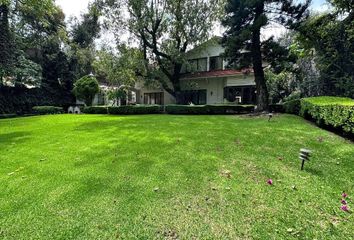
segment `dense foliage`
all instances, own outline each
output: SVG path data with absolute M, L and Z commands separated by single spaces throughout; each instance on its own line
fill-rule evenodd
M 96 78 L 92 76 L 85 76 L 80 79 L 76 81 L 74 85 L 73 92 L 77 99 L 82 100 L 84 101 L 87 106 L 91 106 L 94 98 L 96 94 L 100 91 L 98 82 Z
M 305 51 L 309 54 L 314 56 L 314 62 L 319 72 L 319 76 L 318 81 L 312 86 L 318 88 L 317 92 L 321 95 L 343 96 L 348 97 L 354 97 L 354 9 L 354 2 L 351 0 L 338 0 L 334 1 L 329 1 L 332 7 L 332 11 L 322 14 L 312 16 L 306 23 L 302 25 L 298 39 Z
M 15 113 L 20 115 L 27 114 L 32 112 L 32 107 L 42 105 L 53 106 L 51 105 L 60 106 L 66 108 L 74 101 L 73 97 L 69 94 L 62 90 L 60 91 L 51 89 L 41 88 L 37 88 L 29 89 L 23 86 L 11 87 L 0 87 L 0 114 L 4 114 Z
M 83 14 L 81 19 L 72 20 L 70 28 L 65 21 L 65 15 L 53 0 L 36 1 L 32 0 L 21 1 L 15 0 L 0 1 L 0 93 L 0 112 L 14 113 L 19 112 L 30 112 L 35 105 L 66 105 L 74 100 L 72 93 L 73 81 L 92 72 L 92 65 L 95 51 L 94 40 L 98 35 L 100 27 L 98 20 L 99 8 L 95 2 L 90 5 L 87 13 Z M 16 93 L 16 95 L 8 95 L 9 92 Z

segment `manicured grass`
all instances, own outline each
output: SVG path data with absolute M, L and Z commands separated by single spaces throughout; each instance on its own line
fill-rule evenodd
M 345 190 L 349 194 L 348 205 L 354 210 L 354 145 L 338 136 L 320 129 L 297 116 L 277 115 L 272 122 L 267 122 L 267 117 L 227 116 L 189 116 L 151 115 L 143 116 L 58 115 L 0 120 L 0 239 L 258 239 L 349 239 L 353 237 L 354 222 L 353 213 L 340 211 L 341 192 Z M 300 171 L 299 150 L 304 146 L 314 151 L 312 160 L 306 164 L 305 171 Z M 271 178 L 274 182 L 271 187 L 265 182 Z

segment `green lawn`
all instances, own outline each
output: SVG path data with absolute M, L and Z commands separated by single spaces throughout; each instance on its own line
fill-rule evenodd
M 189 239 L 354 239 L 354 213 L 341 211 L 341 192 L 345 191 L 349 194 L 348 205 L 354 210 L 354 144 L 319 128 L 296 116 L 286 115 L 275 116 L 274 122 L 267 122 L 267 117 L 225 116 L 184 116 L 158 115 L 140 116 L 59 115 L 0 120 L 0 239 Z M 299 150 L 304 146 L 314 151 L 312 162 L 306 163 L 305 171 L 300 171 Z M 272 187 L 265 182 L 271 178 L 274 182 Z

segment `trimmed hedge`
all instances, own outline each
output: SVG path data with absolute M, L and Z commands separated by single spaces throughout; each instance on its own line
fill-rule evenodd
M 298 115 L 300 111 L 301 104 L 300 99 L 296 99 L 298 100 L 294 100 L 288 101 L 283 104 L 283 108 L 285 113 L 294 114 Z
M 170 105 L 166 106 L 166 113 L 171 114 L 201 115 L 210 114 L 222 114 L 249 113 L 254 111 L 254 106 L 252 105 L 193 105 L 195 106 L 187 105 Z
M 269 107 L 270 112 L 284 113 L 282 112 L 284 112 L 284 108 L 283 104 L 279 104 L 280 103 L 276 104 L 270 104 Z
M 15 118 L 19 115 L 16 114 L 0 114 L 0 119 Z
M 128 106 L 112 107 L 108 107 L 108 114 L 117 115 L 122 115 L 141 114 L 157 114 L 162 112 L 162 107 L 158 105 L 137 105 L 133 106 Z
M 301 105 L 300 109 L 299 114 L 305 118 L 309 119 L 313 119 L 317 124 L 321 126 L 325 125 L 333 127 L 341 130 L 348 133 L 354 134 L 354 100 L 349 98 L 331 97 L 315 97 L 313 98 L 305 98 L 301 100 Z
M 60 114 L 64 113 L 64 111 L 62 107 L 48 106 L 36 106 L 32 108 L 32 109 L 35 114 L 43 115 L 50 114 Z
M 107 107 L 101 106 L 92 106 L 90 107 L 86 107 L 83 109 L 83 113 L 88 114 L 108 114 L 108 112 Z

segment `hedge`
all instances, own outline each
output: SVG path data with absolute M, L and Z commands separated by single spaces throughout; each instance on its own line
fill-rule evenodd
M 90 107 L 86 107 L 83 109 L 83 113 L 88 114 L 108 114 L 108 112 L 107 107 L 103 106 L 92 106 Z
M 112 107 L 108 107 L 108 114 L 117 115 L 121 115 L 140 114 L 157 114 L 162 112 L 162 107 L 158 105 L 137 105 L 133 106 L 128 106 Z
M 0 114 L 0 119 L 15 118 L 19 115 L 16 114 Z
M 277 103 L 279 104 L 270 104 L 269 107 L 270 112 L 283 113 L 284 111 L 284 105 L 282 104 Z
M 325 125 L 340 129 L 348 133 L 354 133 L 354 100 L 349 98 L 331 97 L 316 97 L 312 98 L 305 98 L 301 100 L 300 109 L 299 114 L 304 117 L 308 119 L 313 119 L 319 126 Z
M 300 99 L 298 99 L 294 100 L 288 101 L 283 104 L 283 108 L 285 113 L 294 114 L 298 115 L 300 113 L 300 109 L 301 105 Z
M 36 106 L 32 108 L 32 109 L 35 114 L 43 115 L 50 114 L 59 114 L 64 113 L 64 111 L 62 107 L 48 106 Z
M 46 87 L 37 88 L 29 89 L 23 86 L 10 87 L 4 86 L 0 86 L 0 114 L 13 114 L 22 115 L 31 114 L 33 106 L 60 106 L 66 108 L 74 103 L 75 101 L 70 91 L 60 90 L 56 89 L 56 90 Z
M 195 106 L 187 105 L 167 105 L 166 108 L 166 113 L 171 114 L 190 114 L 194 115 L 215 114 L 229 114 L 242 113 L 246 113 L 253 112 L 254 110 L 254 106 L 252 105 L 193 105 Z

